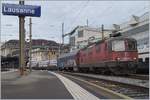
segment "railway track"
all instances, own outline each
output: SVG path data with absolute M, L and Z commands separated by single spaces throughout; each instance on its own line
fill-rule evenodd
M 107 80 L 97 78 L 97 79 L 95 78 L 84 75 L 77 73 L 63 72 L 59 72 L 63 75 L 65 75 L 65 76 L 74 78 L 78 80 L 78 78 L 81 82 L 81 80 L 94 84 L 98 86 L 100 86 L 115 92 L 116 93 L 118 93 L 131 98 L 136 99 L 149 99 L 149 88 L 139 86 L 135 85 L 135 86 L 132 84 L 128 84 L 117 82 L 112 81 L 105 79 Z

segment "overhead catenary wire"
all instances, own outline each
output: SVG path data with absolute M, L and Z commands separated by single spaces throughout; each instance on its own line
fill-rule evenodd
M 74 10 L 75 6 L 69 7 L 70 8 L 67 12 L 63 12 L 65 13 L 58 18 L 64 20 L 69 17 L 68 16 L 67 14 L 69 14 L 73 11 L 74 12 L 75 11 L 78 13 L 75 13 L 75 15 L 73 19 L 72 18 L 70 23 L 72 24 L 68 25 L 68 22 L 67 25 L 64 26 L 68 26 L 64 29 L 67 30 L 72 30 L 70 29 L 74 26 L 72 25 L 75 24 L 77 21 L 80 22 L 78 21 L 82 19 L 77 19 L 82 15 L 84 14 L 82 12 L 85 10 L 84 5 L 86 8 L 89 3 L 89 0 L 87 1 L 83 1 L 80 3 L 79 4 L 77 8 L 78 8 L 80 9 L 75 9 Z M 95 22 L 99 20 L 97 19 L 96 18 L 101 17 L 99 18 L 106 16 L 107 13 L 108 15 L 109 11 L 108 10 L 110 10 L 108 9 L 107 11 L 104 12 L 103 10 L 103 13 L 99 15 L 100 14 L 97 15 L 97 13 L 93 16 L 97 16 L 99 17 L 93 18 L 95 21 L 91 20 L 89 20 L 90 24 L 89 22 L 89 26 L 97 23 L 98 24 L 100 23 L 98 22 L 99 23 Z M 58 31 L 53 32 L 53 33 L 57 32 L 55 33 L 60 32 L 60 28 L 61 30 L 60 26 L 58 29 L 57 27 L 54 29 Z M 45 35 L 49 35 L 51 31 L 47 33 L 46 32 L 45 30 L 44 32 L 40 32 Z M 147 9 L 147 7 L 144 7 L 144 9 Z M 134 9 L 133 13 L 135 11 Z M 139 10 L 138 8 L 137 10 Z M 97 12 L 99 13 L 101 12 Z M 72 21 L 73 23 L 71 23 Z M 51 28 L 50 30 L 52 30 Z M 42 34 L 41 36 L 43 36 Z M 142 12 L 142 9 L 141 10 Z M 38 33 L 39 35 L 39 32 Z
M 89 0 L 82 6 L 83 7 L 79 9 L 77 14 L 76 15 L 72 20 L 73 20 L 71 23 L 70 27 L 66 28 L 69 29 L 74 26 L 71 26 L 78 20 L 78 16 L 81 15 L 82 11 L 86 8 L 90 0 Z
M 128 19 L 130 16 L 131 18 L 131 15 L 136 14 L 143 12 L 143 10 L 146 10 L 144 9 L 149 8 L 149 6 L 147 7 L 145 6 L 141 9 L 136 10 L 138 11 L 132 12 L 134 11 L 130 9 L 129 11 L 133 11 L 131 12 L 132 14 L 129 16 L 127 16 L 123 18 L 123 20 Z
M 131 17 L 131 15 L 141 13 L 139 12 L 143 12 L 144 9 L 149 8 L 145 6 L 141 9 L 136 10 L 138 11 L 132 10 L 134 8 L 128 9 L 128 12 L 132 13 L 131 14 L 127 16 L 126 15 L 123 19 L 122 17 L 122 21 L 126 20 L 127 18 L 129 21 L 129 17 Z M 113 6 L 106 8 L 106 10 L 102 11 L 104 12 L 99 15 L 99 14 L 97 15 L 101 18 L 105 16 L 104 15 L 106 16 L 106 12 L 107 14 L 109 12 L 110 15 L 111 11 L 110 13 L 109 11 L 112 7 Z M 94 20 L 96 21 L 94 21 L 89 25 L 92 25 L 98 20 Z M 95 19 L 96 19 L 96 18 L 95 17 Z M 116 21 L 116 23 L 117 23 L 117 22 Z M 121 22 L 120 21 L 120 23 L 121 23 Z M 113 23 L 112 22 L 112 24 L 113 24 Z
M 77 17 L 76 15 L 75 20 L 74 19 L 72 24 L 74 24 L 78 18 L 78 17 L 87 6 L 89 2 L 89 0 L 88 0 L 79 11 L 77 14 Z
M 94 25 L 92 24 L 94 23 L 98 20 L 97 19 L 96 19 L 98 17 L 100 18 L 104 17 L 105 13 L 109 13 L 107 12 L 113 7 L 111 6 L 108 7 L 99 14 L 96 16 L 97 17 L 96 18 L 93 18 L 97 20 L 93 20 L 95 21 L 93 21 L 90 25 Z
M 65 13 L 64 13 L 63 17 L 61 14 L 58 18 L 57 16 L 58 19 L 63 18 L 63 22 L 64 22 L 67 15 L 73 12 L 75 11 L 73 10 L 77 7 L 76 6 L 72 7 L 71 9 L 68 9 L 70 10 Z M 84 1 L 83 1 L 78 5 L 81 6 L 82 5 Z

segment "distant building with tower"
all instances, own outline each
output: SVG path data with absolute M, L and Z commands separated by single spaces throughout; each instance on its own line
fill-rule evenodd
M 59 52 L 58 48 L 59 50 L 59 44 L 54 41 L 41 39 L 33 39 L 32 42 L 32 61 L 40 62 L 41 61 L 52 60 L 57 58 Z M 1 45 L 1 56 L 6 59 L 5 60 L 6 62 L 8 58 L 9 59 L 13 57 L 15 57 L 16 60 L 16 57 L 19 57 L 19 40 L 10 40 L 6 42 Z M 29 42 L 25 42 L 25 59 L 26 61 L 24 62 L 28 62 L 29 58 Z
M 10 40 L 5 42 L 5 43 L 3 43 L 3 45 L 1 45 L 1 56 L 3 56 L 3 57 L 13 57 L 13 56 L 19 56 L 19 40 Z M 27 50 L 27 45 L 26 45 L 25 53 L 27 53 L 29 51 Z M 28 43 L 26 42 L 26 44 Z M 27 54 L 26 55 L 27 55 Z

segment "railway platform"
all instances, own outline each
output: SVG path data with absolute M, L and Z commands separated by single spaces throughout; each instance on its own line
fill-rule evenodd
M 19 73 L 16 71 L 10 71 L 12 72 L 5 73 L 1 73 L 1 98 L 4 99 L 63 99 L 88 100 L 98 100 L 99 98 L 94 95 L 95 94 L 89 92 L 72 81 L 66 78 L 59 74 L 53 72 L 43 71 L 34 71 L 24 76 L 19 76 Z
M 25 76 L 20 77 L 18 72 L 14 71 L 16 72 L 3 73 L 1 74 L 2 78 L 2 86 L 1 95 L 2 99 L 73 99 L 72 95 L 69 92 L 61 82 L 61 81 L 57 79 L 57 77 L 45 71 L 33 71 L 32 73 Z
M 42 70 L 34 70 L 30 73 L 26 73 L 24 76 L 20 76 L 18 71 L 16 70 L 13 70 L 5 72 L 1 72 L 1 99 L 62 99 L 85 100 L 89 100 L 110 99 L 126 99 L 141 98 L 145 99 L 149 98 L 149 93 L 147 88 L 137 87 L 131 87 L 124 84 L 124 85 L 120 83 L 113 83 L 98 79 L 99 78 L 93 78 L 89 76 L 85 77 L 86 76 L 82 77 L 84 75 L 76 75 L 63 72 L 55 71 L 57 72 L 52 71 Z

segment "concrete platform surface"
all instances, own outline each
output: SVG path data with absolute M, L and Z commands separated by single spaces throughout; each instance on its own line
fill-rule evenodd
M 56 76 L 51 74 L 46 71 L 33 71 L 32 73 L 25 76 L 20 77 L 18 72 L 16 71 L 17 72 L 3 73 L 1 75 L 1 98 L 4 99 L 73 99 L 72 95 L 69 92 L 62 83 Z

